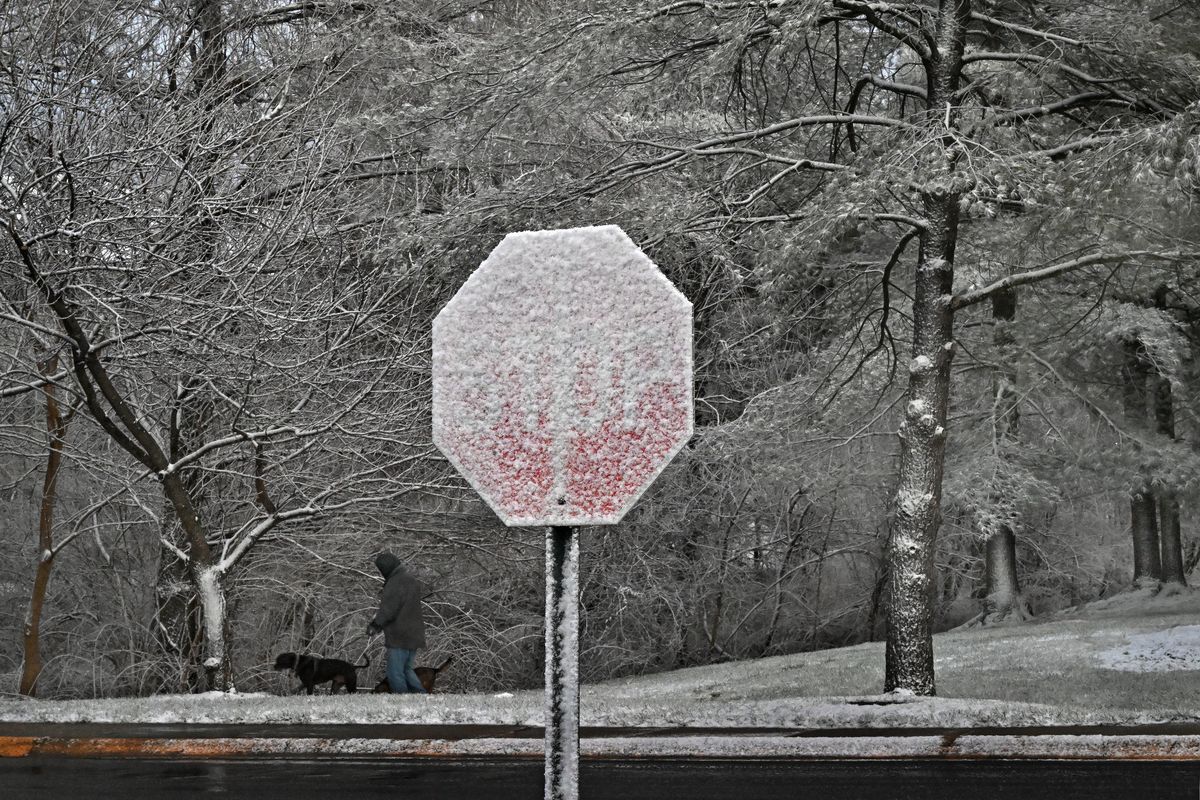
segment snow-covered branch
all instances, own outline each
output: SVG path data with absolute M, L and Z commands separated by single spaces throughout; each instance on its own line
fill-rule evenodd
M 1180 261 L 1200 259 L 1200 252 L 1132 250 L 1121 252 L 1092 254 L 1068 261 L 1004 277 L 984 287 L 955 295 L 950 300 L 950 310 L 957 310 L 980 302 L 1004 290 L 1040 281 L 1090 266 L 1101 264 L 1119 263 L 1133 259 L 1143 259 L 1165 261 Z

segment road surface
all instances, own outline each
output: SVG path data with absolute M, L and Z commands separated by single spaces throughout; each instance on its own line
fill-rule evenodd
M 813 798 L 821 800 L 1060 800 L 1111 798 L 1197 798 L 1200 787 L 1200 764 L 1175 762 L 952 761 L 776 762 L 767 760 L 707 761 L 669 760 L 589 761 L 582 764 L 580 792 L 582 800 L 661 800 L 668 798 L 696 800 L 763 800 Z M 412 800 L 529 800 L 542 795 L 542 764 L 538 759 L 475 760 L 367 758 L 179 761 L 159 759 L 37 757 L 0 759 L 0 792 L 6 800 L 77 798 L 150 800 L 217 795 L 258 800 L 381 798 Z
M 1200 724 L 1183 723 L 1136 727 L 816 730 L 788 729 L 582 728 L 581 797 L 585 800 L 664 800 L 885 799 L 1028 800 L 1200 798 Z M 536 798 L 542 795 L 541 728 L 520 726 L 372 725 L 243 725 L 0 723 L 0 799 L 111 798 L 142 800 L 219 795 L 256 800 L 383 798 L 414 800 L 425 798 L 506 800 Z

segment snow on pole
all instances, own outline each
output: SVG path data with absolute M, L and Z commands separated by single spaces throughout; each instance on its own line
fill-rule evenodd
M 547 527 L 546 544 L 545 658 L 545 800 L 574 800 L 578 797 L 579 703 L 578 663 L 579 549 L 575 528 L 568 526 Z

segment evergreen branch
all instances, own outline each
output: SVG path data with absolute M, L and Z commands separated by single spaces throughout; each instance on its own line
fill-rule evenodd
M 1009 31 L 1050 41 L 1102 52 L 1113 52 L 1110 48 L 1098 48 L 1086 41 L 1044 31 L 1029 27 L 1016 23 L 990 16 L 978 11 L 972 11 L 970 18 L 995 27 L 1002 28 Z
M 972 126 L 970 133 L 981 127 L 1006 125 L 1026 120 L 1048 116 L 1084 106 L 1092 105 L 1096 101 L 1112 100 L 1115 95 L 1110 91 L 1091 91 L 1076 94 L 1053 103 L 1031 106 L 989 116 Z

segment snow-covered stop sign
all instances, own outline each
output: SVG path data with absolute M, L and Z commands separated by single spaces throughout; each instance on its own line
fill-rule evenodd
M 617 523 L 692 434 L 692 305 L 618 226 L 609 226 L 508 234 L 439 314 L 433 325 L 433 440 L 507 525 L 592 525 Z

